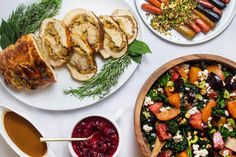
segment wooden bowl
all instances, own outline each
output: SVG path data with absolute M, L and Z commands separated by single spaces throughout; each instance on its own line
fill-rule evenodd
M 212 61 L 218 63 L 219 63 L 231 69 L 236 69 L 236 64 L 235 62 L 223 57 L 215 55 L 205 54 L 193 54 L 195 55 L 190 55 L 181 57 L 173 60 L 165 64 L 156 70 L 147 80 L 141 89 L 138 96 L 136 100 L 136 105 L 134 115 L 134 124 L 136 139 L 142 153 L 145 157 L 157 157 L 158 154 L 165 143 L 162 142 L 158 140 L 158 137 L 153 151 L 151 152 L 147 145 L 148 145 L 146 139 L 143 134 L 141 130 L 140 123 L 140 118 L 141 110 L 145 97 L 149 90 L 158 78 L 164 73 L 173 67 L 182 63 L 194 61 L 204 61 L 208 62 Z

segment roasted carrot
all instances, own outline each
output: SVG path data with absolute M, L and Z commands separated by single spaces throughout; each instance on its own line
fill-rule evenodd
M 223 15 L 223 12 L 219 9 L 216 7 L 212 8 L 213 11 L 221 15 Z
M 169 4 L 169 0 L 159 0 L 160 2 L 165 4 Z
M 176 26 L 175 29 L 177 31 L 181 34 L 186 38 L 189 40 L 192 40 L 195 36 L 196 35 L 194 31 L 188 27 L 184 25 L 178 25 L 180 26 Z
M 209 2 L 205 0 L 200 0 L 197 2 L 206 8 L 207 8 L 211 9 L 214 8 L 214 5 Z
M 212 21 L 210 19 L 200 12 L 198 10 L 194 9 L 193 12 L 193 13 L 201 19 L 206 23 L 207 23 L 208 27 L 209 25 L 212 30 L 215 26 L 215 23 Z
M 221 0 L 226 4 L 228 4 L 230 1 L 231 0 Z
M 208 23 L 205 23 L 202 19 L 198 18 L 200 19 L 196 19 L 195 22 L 201 29 L 203 33 L 206 33 L 210 31 L 210 26 L 206 24 Z
M 144 11 L 154 14 L 162 14 L 162 10 L 161 9 L 146 3 L 145 3 L 144 4 L 143 3 L 141 7 Z
M 149 2 L 155 6 L 159 8 L 161 8 L 161 3 L 157 0 L 148 0 L 148 2 Z
M 197 33 L 201 32 L 201 28 L 194 22 L 193 21 L 189 21 L 189 24 L 192 29 L 195 33 Z

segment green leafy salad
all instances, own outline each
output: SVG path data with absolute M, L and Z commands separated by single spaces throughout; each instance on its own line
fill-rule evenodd
M 161 76 L 153 85 L 147 94 L 143 103 L 140 120 L 143 134 L 147 140 L 148 145 L 151 151 L 155 149 L 156 138 L 165 143 L 158 157 L 218 157 L 222 156 L 231 157 L 235 157 L 236 153 L 236 123 L 236 71 L 230 69 L 221 64 L 204 62 L 188 63 L 178 65 L 170 69 Z

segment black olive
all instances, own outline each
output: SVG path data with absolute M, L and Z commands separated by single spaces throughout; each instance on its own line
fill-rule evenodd
M 219 76 L 212 72 L 211 72 L 208 77 L 207 83 L 209 83 L 209 85 L 210 85 L 212 89 L 216 90 L 220 90 L 224 87 L 223 82 L 220 78 Z
M 227 90 L 235 90 L 236 88 L 236 82 L 235 78 L 234 80 L 232 76 L 228 76 L 225 80 L 225 86 Z M 232 80 L 232 81 L 231 82 L 231 80 Z
M 175 91 L 179 93 L 179 92 L 183 91 L 184 86 L 184 82 L 183 79 L 177 79 L 174 83 L 174 87 Z
M 187 99 L 187 100 L 189 103 L 193 103 L 193 102 L 195 99 L 196 94 L 195 93 L 193 90 L 189 90 L 186 95 Z

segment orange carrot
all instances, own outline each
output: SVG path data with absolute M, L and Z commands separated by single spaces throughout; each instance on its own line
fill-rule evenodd
M 144 11 L 154 14 L 162 14 L 162 10 L 161 9 L 146 3 L 145 3 L 144 4 L 143 3 L 141 7 Z
M 210 117 L 212 112 L 212 108 L 216 106 L 216 102 L 214 100 L 210 100 L 207 104 L 202 110 L 202 118 L 203 122 L 207 122 L 209 117 Z
M 160 2 L 168 5 L 169 4 L 169 0 L 159 0 Z
M 148 0 L 148 2 L 149 2 L 155 6 L 159 8 L 161 8 L 161 3 L 157 0 Z

